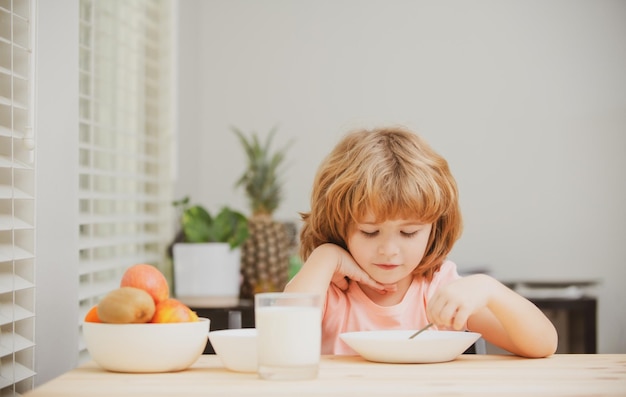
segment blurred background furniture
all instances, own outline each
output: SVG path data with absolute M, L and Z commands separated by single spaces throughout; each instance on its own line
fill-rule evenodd
M 559 337 L 557 353 L 578 353 L 593 354 L 597 353 L 597 298 L 596 287 L 600 284 L 600 280 L 557 280 L 535 279 L 504 280 L 498 279 L 505 285 L 525 297 L 537 306 L 552 322 L 556 327 Z M 460 276 L 466 276 L 479 273 L 493 275 L 489 266 L 459 269 Z M 509 353 L 486 342 L 485 346 L 487 354 L 507 354 Z
M 597 353 L 597 299 L 593 290 L 598 284 L 597 280 L 555 281 L 522 281 L 505 282 L 505 284 L 527 298 L 546 314 L 556 327 L 559 335 L 559 341 L 556 353 L 581 353 L 590 354 Z M 496 349 L 488 345 L 487 352 L 492 354 Z
M 530 298 L 528 299 L 548 315 L 555 325 L 559 334 L 559 343 L 557 352 L 562 353 L 597 353 L 597 301 L 596 297 L 584 296 L 572 299 L 556 298 Z

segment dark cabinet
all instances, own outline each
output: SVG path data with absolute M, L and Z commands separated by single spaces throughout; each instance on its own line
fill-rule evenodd
M 558 319 L 561 321 L 554 321 L 559 333 L 559 348 L 556 352 L 567 353 L 575 353 L 594 354 L 597 350 L 597 299 L 594 297 L 585 296 L 575 299 L 551 298 L 529 298 L 536 306 L 547 314 L 552 318 Z

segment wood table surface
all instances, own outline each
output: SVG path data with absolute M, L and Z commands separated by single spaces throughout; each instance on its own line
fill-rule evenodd
M 92 361 L 42 385 L 25 395 L 31 397 L 113 396 L 117 397 L 132 396 L 256 396 L 260 397 L 345 396 L 530 396 L 626 396 L 626 354 L 559 354 L 543 359 L 528 359 L 505 355 L 463 355 L 453 361 L 433 364 L 389 364 L 369 362 L 358 356 L 322 356 L 318 379 L 302 381 L 273 381 L 260 379 L 256 373 L 239 373 L 226 370 L 216 355 L 202 355 L 195 364 L 186 370 L 174 373 L 144 374 L 114 373 L 103 370 Z

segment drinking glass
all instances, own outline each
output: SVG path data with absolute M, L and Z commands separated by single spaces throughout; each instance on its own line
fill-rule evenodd
M 257 330 L 258 356 L 258 373 L 262 379 L 282 380 L 312 379 L 317 377 L 321 350 L 321 298 L 319 294 L 303 293 L 271 292 L 273 293 L 256 293 L 255 298 L 255 326 Z

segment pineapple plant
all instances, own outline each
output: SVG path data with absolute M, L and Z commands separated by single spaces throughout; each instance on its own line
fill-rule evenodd
M 233 127 L 233 131 L 237 136 L 245 151 L 247 159 L 247 165 L 245 171 L 235 185 L 244 189 L 250 205 L 251 215 L 248 220 L 249 234 L 241 249 L 241 270 L 243 278 L 240 294 L 241 299 L 251 299 L 257 292 L 282 291 L 288 281 L 289 265 L 289 260 L 292 249 L 293 241 L 286 224 L 274 219 L 273 214 L 280 204 L 282 199 L 282 182 L 279 177 L 280 167 L 284 162 L 287 149 L 291 142 L 278 151 L 272 151 L 271 144 L 277 129 L 273 128 L 267 136 L 266 140 L 262 143 L 257 134 L 253 132 L 248 138 L 241 130 Z

